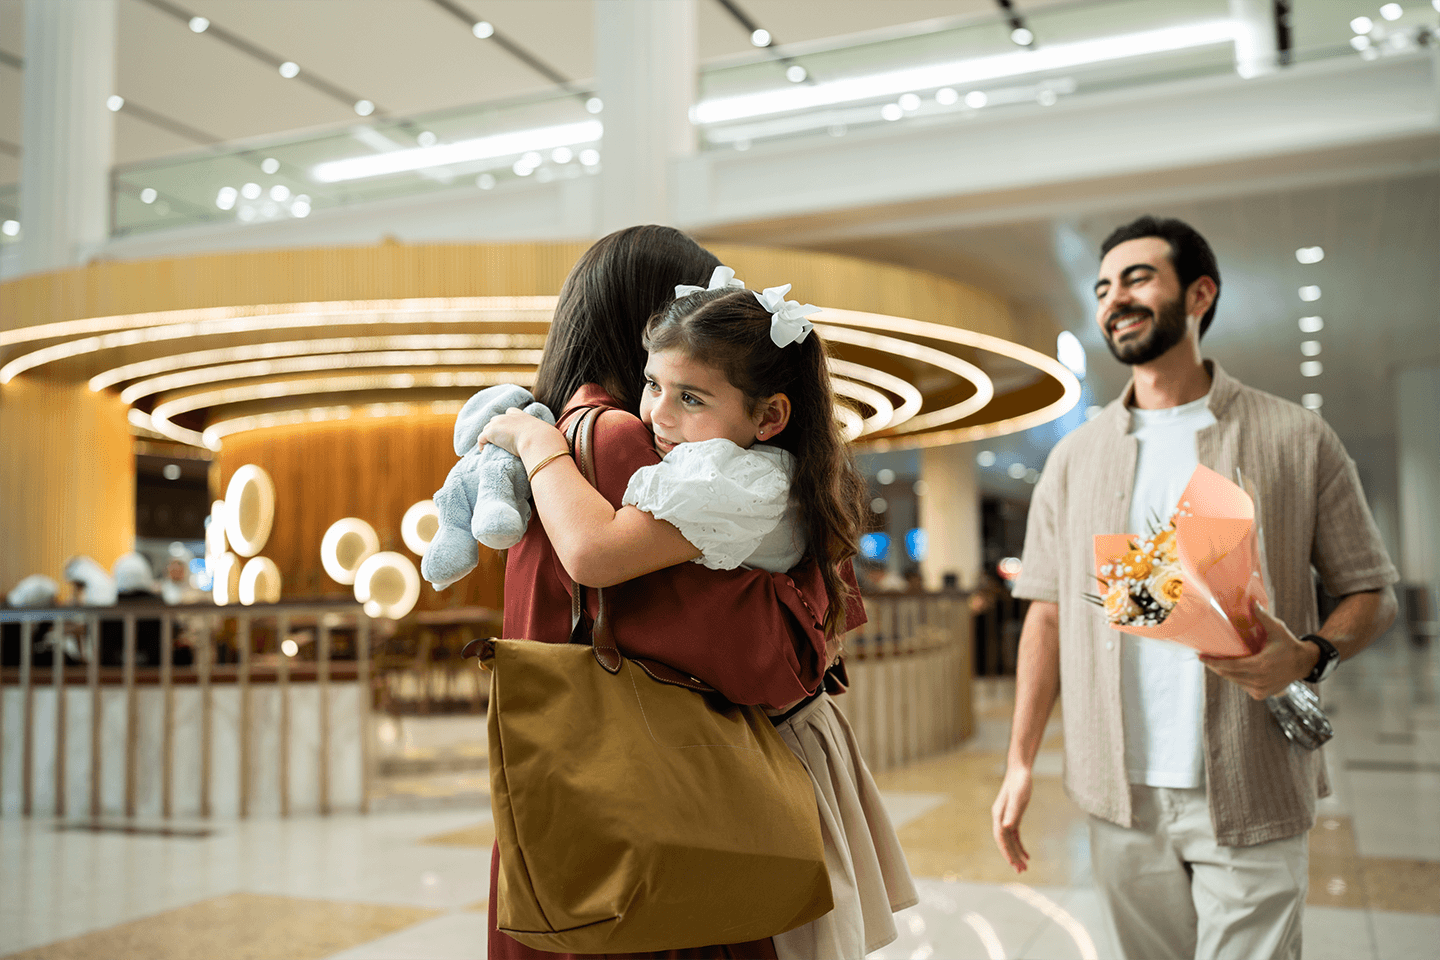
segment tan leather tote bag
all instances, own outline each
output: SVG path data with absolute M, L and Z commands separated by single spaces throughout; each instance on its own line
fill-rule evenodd
M 790 930 L 829 912 L 833 906 L 813 788 L 807 773 L 760 708 L 734 705 L 696 680 L 666 666 L 623 656 L 611 638 L 604 590 L 594 626 L 586 630 L 581 586 L 574 586 L 572 612 L 576 633 L 569 645 L 510 639 L 474 641 L 468 648 L 492 671 L 488 720 L 492 805 L 499 852 L 497 909 L 499 929 L 527 946 L 553 952 L 626 954 L 751 941 Z M 594 484 L 591 442 L 599 407 L 584 412 L 571 440 L 583 473 Z

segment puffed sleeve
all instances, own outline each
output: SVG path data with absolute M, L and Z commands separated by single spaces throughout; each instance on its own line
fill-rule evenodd
M 776 447 L 760 446 L 747 450 L 724 438 L 681 444 L 658 464 L 637 470 L 630 479 L 622 504 L 632 505 L 658 519 L 672 523 L 703 555 L 694 561 L 710 569 L 733 570 L 751 556 L 784 515 L 789 492 L 792 455 Z

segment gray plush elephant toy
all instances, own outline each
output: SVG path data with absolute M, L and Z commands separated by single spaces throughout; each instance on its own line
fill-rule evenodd
M 478 437 L 492 418 L 513 407 L 553 425 L 556 421 L 550 410 L 523 388 L 512 384 L 488 388 L 470 397 L 458 415 L 454 431 L 454 448 L 459 460 L 433 498 L 439 515 L 439 529 L 422 558 L 421 573 L 438 590 L 443 590 L 469 573 L 478 563 L 478 542 L 499 551 L 514 546 L 523 537 L 531 517 L 531 489 L 521 460 L 493 443 L 476 450 Z

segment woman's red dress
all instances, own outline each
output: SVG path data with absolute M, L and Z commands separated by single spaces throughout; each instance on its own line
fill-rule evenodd
M 781 707 L 813 693 L 825 673 L 823 620 L 829 603 L 816 565 L 810 561 L 783 575 L 750 570 L 714 571 L 686 562 L 605 589 L 614 637 L 624 653 L 660 660 L 705 681 L 735 703 Z M 504 636 L 558 643 L 568 642 L 571 629 L 571 583 L 540 522 L 536 521 L 506 559 Z M 607 408 L 596 423 L 594 443 L 598 490 L 618 509 L 630 477 L 638 468 L 660 462 L 649 430 L 596 385 L 588 385 L 575 393 L 561 417 L 562 428 L 577 410 L 594 405 Z M 491 853 L 488 953 L 491 960 L 550 960 L 563 955 L 534 950 L 496 930 L 498 846 Z M 656 957 L 775 957 L 773 943 L 769 940 L 651 954 Z M 594 590 L 586 591 L 588 611 L 593 619 L 599 606 Z M 863 623 L 863 610 L 855 609 L 848 619 Z

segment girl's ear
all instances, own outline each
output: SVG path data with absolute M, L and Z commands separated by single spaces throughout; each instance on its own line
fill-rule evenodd
M 781 392 L 762 401 L 756 422 L 756 431 L 757 439 L 763 441 L 771 440 L 786 428 L 791 415 L 792 409 L 790 399 Z

